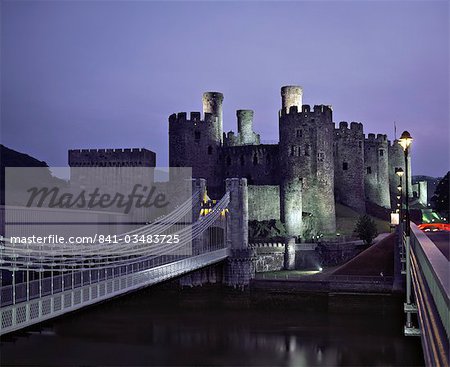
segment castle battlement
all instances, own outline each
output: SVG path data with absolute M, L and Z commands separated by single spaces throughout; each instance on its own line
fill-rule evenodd
M 367 137 L 366 139 L 365 137 L 365 141 L 369 142 L 382 143 L 388 143 L 387 136 L 386 134 L 379 134 L 375 135 L 374 133 L 369 133 Z
M 339 122 L 339 127 L 334 130 L 338 132 L 341 131 L 341 132 L 346 131 L 363 132 L 363 124 L 361 123 L 355 122 L 351 122 L 350 125 L 350 129 L 348 126 L 348 122 L 346 121 L 343 121 Z
M 219 118 L 211 113 L 205 112 L 202 120 L 202 116 L 201 112 L 195 111 L 189 113 L 190 117 L 188 120 L 187 116 L 187 112 L 183 112 L 173 113 L 173 114 L 169 116 L 169 123 L 217 123 Z
M 124 165 L 122 164 L 141 166 L 156 167 L 156 154 L 152 151 L 142 148 L 127 148 L 125 149 L 74 149 L 68 151 L 69 161 L 69 166 L 73 167 L 78 166 L 103 166 L 107 163 L 115 165 L 119 164 Z
M 332 112 L 332 106 L 330 105 L 314 105 L 312 111 L 310 105 L 302 105 L 302 107 L 301 111 L 298 110 L 298 106 L 289 106 L 289 112 L 284 109 L 279 110 L 279 117 L 290 115 L 308 115 L 305 117 L 314 116 L 331 116 Z
M 155 154 L 153 152 L 144 148 L 126 148 L 122 149 L 118 148 L 120 149 L 73 149 L 69 150 L 69 153 L 93 153 L 91 154 L 100 153 L 143 153 L 147 152 Z

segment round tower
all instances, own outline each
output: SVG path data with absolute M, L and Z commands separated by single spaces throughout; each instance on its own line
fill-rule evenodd
M 254 140 L 253 126 L 253 120 L 254 110 L 237 110 L 236 113 L 237 117 L 238 131 L 240 139 L 240 144 L 252 144 Z
M 281 89 L 282 104 L 282 108 L 285 112 L 289 112 L 290 107 L 295 106 L 297 106 L 298 111 L 302 111 L 302 98 L 303 92 L 302 87 L 298 86 L 283 86 Z
M 366 199 L 378 205 L 386 208 L 390 208 L 389 172 L 388 158 L 389 154 L 387 136 L 379 133 L 375 138 L 375 134 L 369 134 L 367 140 L 366 138 L 364 144 L 365 182 L 365 191 Z
M 306 239 L 318 234 L 332 234 L 336 231 L 334 189 L 334 171 L 333 148 L 334 125 L 332 121 L 332 111 L 330 107 L 321 105 L 317 106 L 312 111 L 308 105 L 301 106 L 302 91 L 301 87 L 288 86 L 281 89 L 282 103 L 282 109 L 279 115 L 279 130 L 280 138 L 279 149 L 280 171 L 280 210 L 289 235 L 294 236 L 300 235 L 296 231 L 301 227 L 301 236 Z
M 218 92 L 205 92 L 203 95 L 203 113 L 209 113 L 218 118 L 216 129 L 216 136 L 218 141 L 222 142 L 223 136 L 223 108 L 222 106 L 224 97 L 222 93 Z
M 361 213 L 365 212 L 364 168 L 364 139 L 363 126 L 361 123 L 351 122 L 349 129 L 347 122 L 343 121 L 339 123 L 339 128 L 335 128 L 334 145 L 334 162 L 335 184 L 335 191 L 336 201 L 352 208 Z

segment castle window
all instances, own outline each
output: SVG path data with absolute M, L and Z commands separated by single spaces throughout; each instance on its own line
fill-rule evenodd
M 343 170 L 348 170 L 348 162 L 343 162 Z
M 211 155 L 213 151 L 213 150 L 212 146 L 208 146 L 208 155 Z
M 242 154 L 240 157 L 240 162 L 241 166 L 244 166 L 245 162 L 244 156 Z
M 358 141 L 359 148 L 362 148 L 362 141 Z
M 309 145 L 306 145 L 305 147 L 304 154 L 305 156 L 309 156 L 310 155 L 309 152 Z
M 295 149 L 296 151 L 295 146 L 291 146 L 290 156 L 291 154 L 291 156 L 295 156 Z
M 256 154 L 253 156 L 253 165 L 258 165 L 258 158 Z
M 385 150 L 381 149 L 379 151 L 379 156 L 382 157 L 384 156 L 384 151 Z
M 227 156 L 226 161 L 227 166 L 231 166 L 231 157 L 229 156 Z
M 297 138 L 302 137 L 302 130 L 301 129 L 297 129 L 296 132 L 296 136 Z
M 200 139 L 201 135 L 199 131 L 195 131 L 194 134 L 194 138 L 197 143 Z
M 371 167 L 367 167 L 366 169 L 366 173 L 369 174 L 373 173 L 372 172 Z
M 325 157 L 325 153 L 323 152 L 318 152 L 317 156 L 318 160 L 318 161 L 323 162 Z

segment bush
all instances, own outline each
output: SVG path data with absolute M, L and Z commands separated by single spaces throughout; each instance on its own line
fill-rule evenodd
M 271 239 L 282 238 L 286 236 L 286 232 L 284 224 L 278 220 L 269 220 L 259 221 L 253 220 L 248 222 L 249 228 L 249 238 L 253 240 L 258 239 Z
M 373 240 L 378 234 L 376 225 L 374 221 L 370 216 L 366 215 L 360 217 L 359 218 L 356 224 L 355 231 L 358 235 L 359 238 L 364 241 L 367 245 L 371 245 L 373 241 Z

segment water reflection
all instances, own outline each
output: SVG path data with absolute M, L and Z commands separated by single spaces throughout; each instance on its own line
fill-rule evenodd
M 212 365 L 292 366 L 395 365 L 418 365 L 423 364 L 420 347 L 420 340 L 402 337 L 402 315 L 389 313 L 374 314 L 370 312 L 333 314 L 321 311 L 286 310 L 278 309 L 251 311 L 246 309 L 223 307 L 208 296 L 190 295 L 188 304 L 178 296 L 170 302 L 160 302 L 166 295 L 163 291 L 151 291 L 123 298 L 61 318 L 40 328 L 2 340 L 2 364 L 39 364 L 68 365 L 91 364 L 125 365 Z

